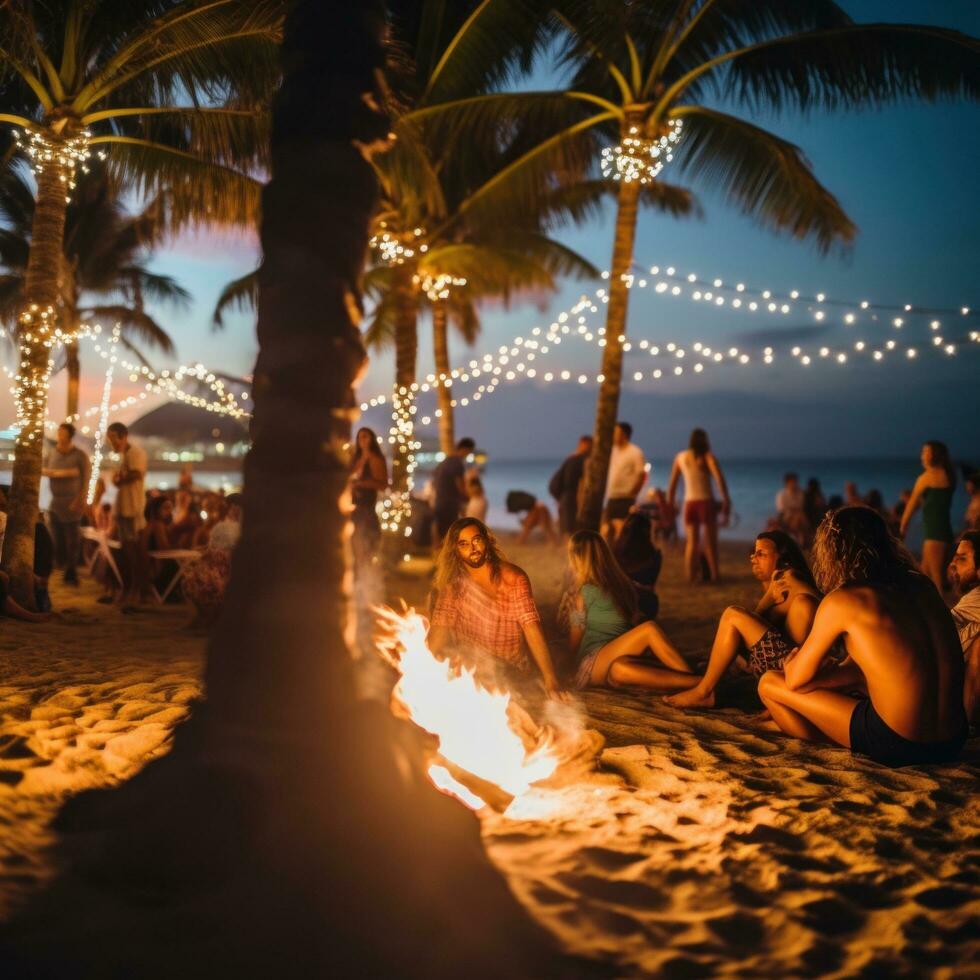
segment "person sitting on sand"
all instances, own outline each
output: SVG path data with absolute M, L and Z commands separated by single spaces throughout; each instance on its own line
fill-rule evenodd
M 771 669 L 780 669 L 793 648 L 803 642 L 809 634 L 820 600 L 820 596 L 800 547 L 786 532 L 776 530 L 760 533 L 749 557 L 753 575 L 762 585 L 764 592 L 753 613 L 736 605 L 728 607 L 722 615 L 704 674 L 689 689 L 665 699 L 676 708 L 711 707 L 715 704 L 715 687 L 737 656 L 746 655 L 749 670 L 758 678 Z
M 636 593 L 638 610 L 643 619 L 655 619 L 659 611 L 659 597 L 654 589 L 661 570 L 663 558 L 662 552 L 653 544 L 651 519 L 644 513 L 636 512 L 629 515 L 624 522 L 612 550 L 617 563 L 630 580 Z
M 47 611 L 35 612 L 29 610 L 19 604 L 10 595 L 10 583 L 9 576 L 4 572 L 0 572 L 0 611 L 12 618 L 34 623 L 46 622 L 50 617 L 50 604 Z
M 934 584 L 916 569 L 914 559 L 888 529 L 882 517 L 866 506 L 847 507 L 827 516 L 818 529 L 814 542 L 813 562 L 817 583 L 825 592 L 808 639 L 785 661 L 783 672 L 769 671 L 760 678 L 759 692 L 777 727 L 788 735 L 807 740 L 835 742 L 886 766 L 950 762 L 957 758 L 967 738 L 968 727 L 963 705 L 964 660 L 953 620 Z M 842 664 L 831 663 L 827 658 L 838 638 L 842 636 L 849 656 Z M 855 690 L 867 690 L 867 697 L 853 697 Z
M 655 622 L 648 621 L 633 626 L 638 613 L 636 592 L 630 580 L 617 563 L 605 539 L 594 531 L 584 530 L 575 533 L 569 541 L 568 555 L 574 590 L 569 617 L 571 647 L 578 657 L 575 685 L 580 689 L 591 686 L 638 686 L 660 691 L 677 690 L 688 686 L 695 680 L 687 663 Z M 651 650 L 659 666 L 646 654 Z
M 464 517 L 453 522 L 443 540 L 436 564 L 428 645 L 436 656 L 456 656 L 462 653 L 486 653 L 518 673 L 528 673 L 530 661 L 520 644 L 523 637 L 540 672 L 546 693 L 550 696 L 563 696 L 541 626 L 540 616 L 533 599 L 529 579 L 523 570 L 507 561 L 486 525 L 474 518 Z
M 960 538 L 947 572 L 951 585 L 960 598 L 951 611 L 957 630 L 965 661 L 964 706 L 969 724 L 976 725 L 980 719 L 980 564 L 980 531 L 967 531 Z
M 517 540 L 519 544 L 526 544 L 532 530 L 537 527 L 541 528 L 547 541 L 552 544 L 557 544 L 559 540 L 554 528 L 552 517 L 546 504 L 538 500 L 534 495 L 522 490 L 509 491 L 506 500 L 506 507 L 509 513 L 519 514 L 524 513 L 521 524 L 521 532 Z

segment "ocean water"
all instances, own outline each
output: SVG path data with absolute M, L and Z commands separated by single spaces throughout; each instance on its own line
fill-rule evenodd
M 825 496 L 842 495 L 845 481 L 854 481 L 862 495 L 873 489 L 881 491 L 887 506 L 894 504 L 903 489 L 910 489 L 921 470 L 917 460 L 873 459 L 836 460 L 820 459 L 762 460 L 739 459 L 721 462 L 732 500 L 733 518 L 730 527 L 721 529 L 721 538 L 736 541 L 750 541 L 775 513 L 775 495 L 782 488 L 784 472 L 795 471 L 804 485 L 811 476 L 819 479 Z M 518 460 L 499 460 L 491 458 L 484 469 L 483 481 L 488 500 L 488 522 L 500 531 L 519 527 L 519 516 L 506 513 L 506 494 L 511 490 L 524 490 L 549 503 L 555 516 L 554 500 L 547 494 L 547 486 L 551 476 L 560 464 L 560 459 L 536 461 Z M 654 459 L 645 490 L 658 485 L 666 490 L 672 460 Z M 963 484 L 959 479 L 953 503 L 952 515 L 954 530 L 961 527 L 967 502 Z M 910 546 L 916 547 L 921 540 L 921 516 L 920 512 L 913 519 L 908 536 Z
M 862 495 L 873 489 L 880 490 L 888 507 L 895 503 L 903 489 L 911 488 L 920 470 L 916 459 L 864 459 L 840 460 L 818 459 L 758 460 L 721 460 L 732 500 L 733 510 L 731 526 L 721 529 L 721 538 L 734 541 L 750 541 L 775 513 L 774 497 L 782 486 L 784 472 L 796 471 L 804 485 L 811 476 L 819 479 L 825 497 L 843 493 L 844 482 L 854 481 Z M 507 513 L 505 505 L 507 493 L 512 490 L 524 490 L 547 502 L 556 518 L 554 502 L 547 492 L 548 481 L 561 462 L 559 458 L 544 460 L 507 460 L 490 457 L 481 475 L 488 500 L 488 522 L 493 529 L 511 530 L 519 528 L 519 516 Z M 195 486 L 230 491 L 240 488 L 241 475 L 231 472 L 212 472 L 194 470 Z M 654 459 L 645 490 L 656 485 L 666 489 L 672 460 Z M 962 480 L 958 480 L 952 511 L 953 529 L 961 529 L 967 502 Z M 146 486 L 173 489 L 176 484 L 178 473 L 150 470 Z M 921 512 L 912 519 L 907 542 L 916 549 L 921 541 L 921 516 Z M 49 499 L 48 480 L 42 480 L 41 507 L 45 507 Z M 108 486 L 104 501 L 112 502 L 116 490 L 107 479 Z M 421 488 L 428 475 L 419 471 L 415 484 Z M 0 471 L 0 482 L 9 483 L 10 475 Z

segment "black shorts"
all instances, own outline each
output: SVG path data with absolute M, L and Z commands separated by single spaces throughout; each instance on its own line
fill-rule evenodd
M 962 731 L 956 736 L 943 742 L 927 743 L 913 742 L 896 733 L 880 718 L 869 697 L 858 701 L 850 719 L 849 730 L 852 753 L 862 754 L 881 764 L 891 767 L 899 767 L 909 765 L 940 764 L 954 761 L 959 755 L 967 739 L 968 727 L 964 716 Z
M 610 498 L 606 504 L 604 516 L 606 521 L 619 520 L 625 520 L 629 513 L 635 502 L 634 498 Z

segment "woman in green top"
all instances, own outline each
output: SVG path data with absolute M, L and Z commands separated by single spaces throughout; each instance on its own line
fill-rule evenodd
M 637 616 L 637 599 L 633 585 L 618 565 L 606 541 L 594 531 L 580 531 L 571 536 L 568 547 L 569 562 L 574 582 L 570 623 L 570 644 L 580 660 L 576 675 L 576 686 L 640 686 L 663 692 L 686 689 L 692 685 L 694 678 L 687 663 L 653 621 L 633 625 Z M 649 652 L 664 666 L 654 665 Z
M 950 517 L 950 511 L 955 485 L 955 472 L 948 449 L 944 443 L 937 441 L 929 441 L 924 444 L 920 457 L 923 469 L 915 484 L 911 497 L 903 512 L 900 527 L 900 535 L 904 537 L 912 515 L 921 503 L 923 515 L 924 538 L 920 565 L 922 572 L 932 580 L 941 594 L 945 591 L 945 573 L 950 547 L 954 537 Z

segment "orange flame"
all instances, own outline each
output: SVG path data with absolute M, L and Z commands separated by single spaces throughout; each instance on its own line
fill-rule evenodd
M 379 610 L 379 615 L 393 633 L 392 640 L 384 646 L 400 648 L 400 656 L 389 658 L 402 675 L 393 691 L 416 724 L 439 739 L 439 750 L 442 756 L 462 769 L 500 787 L 515 798 L 521 796 L 536 782 L 553 775 L 559 760 L 547 745 L 529 753 L 508 722 L 509 693 L 488 691 L 477 682 L 472 671 L 464 668 L 457 675 L 448 663 L 437 659 L 428 648 L 426 640 L 427 628 L 425 620 L 411 609 L 402 616 L 390 610 Z M 461 784 L 442 766 L 432 765 L 428 774 L 435 785 L 475 809 L 483 805 L 483 800 Z

